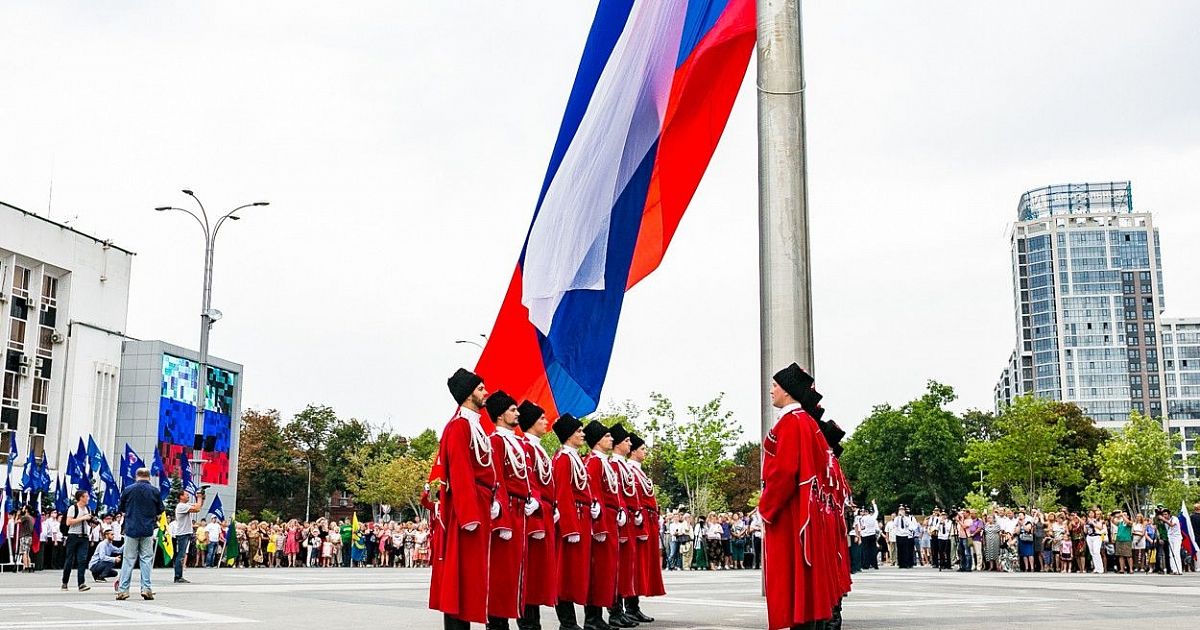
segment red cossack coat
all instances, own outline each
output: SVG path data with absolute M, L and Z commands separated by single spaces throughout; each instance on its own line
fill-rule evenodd
M 619 527 L 619 553 L 617 587 L 617 595 L 623 598 L 636 596 L 636 576 L 639 571 L 637 556 L 637 538 L 640 529 L 636 524 L 640 511 L 640 500 L 630 465 L 625 460 L 614 458 L 610 463 L 618 477 L 621 506 L 626 518 L 625 524 Z
M 493 523 L 489 567 L 489 588 L 486 613 L 490 616 L 512 619 L 520 617 L 524 607 L 522 588 L 525 576 L 526 522 L 525 506 L 530 494 L 528 461 L 525 456 L 527 443 L 512 434 L 503 435 L 498 431 L 490 436 L 497 477 L 500 483 L 498 495 L 501 506 L 501 516 Z M 506 540 L 500 536 L 506 530 L 512 536 Z
M 648 476 L 639 467 L 633 467 L 635 479 L 638 483 L 638 491 L 646 536 L 638 536 L 638 558 L 639 570 L 637 582 L 637 595 L 647 597 L 666 595 L 662 574 L 661 535 L 659 519 L 660 517 L 653 484 Z
M 557 552 L 558 568 L 557 573 L 558 599 L 585 606 L 588 602 L 589 573 L 581 568 L 590 566 L 592 544 L 593 520 L 590 513 L 593 500 L 586 466 L 577 455 L 561 450 L 554 456 L 554 484 L 560 516 L 557 526 Z M 574 536 L 578 536 L 578 542 L 568 542 Z
M 489 440 L 477 438 L 473 441 L 471 423 L 480 420 L 466 418 L 460 413 L 444 427 L 439 448 L 438 459 L 445 472 L 444 484 L 437 492 L 439 499 L 434 511 L 434 532 L 431 551 L 432 567 L 429 607 L 468 622 L 486 623 L 489 581 L 488 576 L 489 543 L 492 535 L 491 506 L 496 493 L 496 474 Z M 463 526 L 476 524 L 472 531 L 466 531 Z
M 593 452 L 587 455 L 586 463 L 590 485 L 594 496 L 601 504 L 601 517 L 593 523 L 593 533 L 587 605 L 605 607 L 612 606 L 616 594 L 619 551 L 617 515 L 622 508 L 618 478 L 608 458 Z M 604 541 L 596 540 L 597 535 L 603 535 Z
M 554 467 L 552 459 L 540 445 L 527 441 L 527 459 L 530 468 L 529 477 L 532 493 L 539 503 L 539 508 L 529 519 L 527 529 L 528 539 L 527 564 L 524 601 L 527 605 L 554 606 L 557 602 L 558 582 L 557 577 L 556 542 L 554 516 L 558 500 L 555 491 Z
M 812 417 L 798 407 L 785 412 L 764 440 L 763 489 L 758 509 L 764 521 L 764 578 L 766 587 L 769 630 L 779 629 L 831 618 L 834 606 L 849 589 L 849 566 L 840 560 L 846 543 L 841 501 L 846 500 L 835 479 L 836 461 Z

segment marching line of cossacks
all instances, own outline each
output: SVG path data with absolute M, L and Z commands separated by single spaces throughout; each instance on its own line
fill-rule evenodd
M 551 456 L 540 443 L 552 424 L 542 408 L 529 401 L 519 403 L 502 390 L 489 394 L 480 376 L 461 368 L 447 382 L 459 409 L 443 430 L 426 503 L 433 515 L 430 608 L 444 612 L 444 628 L 468 628 L 473 621 L 492 629 L 508 628 L 513 618 L 521 630 L 541 629 L 540 606 L 554 607 L 562 630 L 579 630 L 575 605 L 584 606 L 584 630 L 630 628 L 655 621 L 641 611 L 640 598 L 665 595 L 662 577 L 658 510 L 653 483 L 640 466 L 647 454 L 645 441 L 618 423 L 608 427 L 596 421 L 585 424 L 567 413 L 555 419 L 552 428 L 563 447 Z M 484 409 L 495 427 L 482 426 Z M 591 449 L 586 456 L 579 455 L 584 444 Z
M 567 413 L 550 422 L 543 409 L 530 401 L 519 403 L 502 390 L 489 394 L 482 377 L 460 368 L 447 382 L 459 409 L 443 430 L 425 503 L 432 513 L 432 574 L 429 607 L 443 612 L 445 629 L 468 629 L 473 621 L 495 630 L 508 628 L 514 618 L 520 630 L 540 630 L 540 606 L 554 607 L 561 630 L 579 630 L 575 605 L 584 606 L 583 630 L 630 628 L 655 621 L 641 610 L 639 598 L 664 595 L 658 509 L 653 484 L 641 465 L 647 454 L 646 442 L 620 424 L 584 423 Z M 782 415 L 763 440 L 763 487 L 758 508 L 764 524 L 764 577 L 769 629 L 835 630 L 841 628 L 841 603 L 851 586 L 845 510 L 853 505 L 852 492 L 838 464 L 844 431 L 824 416 L 813 378 L 795 363 L 775 374 L 770 391 L 772 404 Z M 551 426 L 563 447 L 551 456 L 540 443 Z M 483 410 L 495 426 L 484 428 Z

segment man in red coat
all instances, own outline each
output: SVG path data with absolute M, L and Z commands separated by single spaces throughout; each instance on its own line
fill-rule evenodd
M 642 463 L 648 454 L 645 442 L 640 436 L 631 435 L 631 449 L 629 460 L 638 489 L 642 519 L 642 533 L 637 536 L 639 571 L 637 585 L 637 595 L 625 599 L 625 609 L 627 614 L 637 621 L 647 624 L 655 620 L 644 614 L 640 608 L 640 596 L 648 597 L 661 596 L 666 594 L 662 576 L 662 561 L 660 517 L 653 484 L 649 477 L 642 469 Z
M 562 414 L 552 428 L 563 446 L 554 457 L 554 487 L 556 492 L 559 517 L 557 525 L 557 592 L 558 602 L 555 607 L 561 630 L 582 630 L 576 620 L 574 605 L 588 605 L 589 572 L 583 568 L 591 566 L 592 523 L 601 516 L 600 504 L 593 499 L 586 465 L 578 452 L 586 442 L 581 422 L 569 414 Z
M 617 591 L 612 605 L 609 610 L 609 625 L 620 628 L 631 628 L 639 626 L 639 622 L 626 615 L 623 604 L 624 598 L 636 596 L 637 550 L 636 533 L 644 522 L 639 512 L 640 500 L 631 468 L 627 463 L 626 458 L 631 448 L 630 434 L 621 423 L 617 422 L 610 426 L 609 431 L 613 443 L 610 464 L 617 475 L 623 520 L 618 525 L 618 566 Z
M 767 600 L 769 629 L 808 628 L 814 623 L 833 619 L 841 598 L 849 589 L 849 577 L 838 574 L 843 566 L 837 555 L 845 540 L 842 506 L 835 504 L 839 495 L 833 451 L 812 413 L 820 414 L 820 395 L 812 389 L 813 379 L 795 363 L 775 374 L 770 393 L 772 403 L 783 415 L 763 440 L 763 489 L 758 509 L 764 522 L 764 577 Z
M 438 500 L 434 507 L 435 543 L 432 550 L 432 576 L 429 607 L 444 612 L 444 622 L 446 630 L 469 630 L 471 622 L 485 623 L 487 615 L 489 546 L 493 519 L 499 515 L 499 503 L 495 500 L 497 480 L 491 443 L 481 423 L 480 412 L 488 392 L 479 376 L 460 368 L 448 381 L 448 388 L 460 408 L 443 430 L 437 460 L 442 463 L 443 478 L 433 479 Z
M 531 515 L 527 529 L 528 536 L 527 567 L 525 583 L 524 611 L 517 623 L 519 630 L 540 630 L 540 606 L 556 606 L 558 602 L 557 593 L 557 573 L 555 524 L 559 518 L 554 482 L 553 461 L 542 445 L 541 438 L 549 431 L 549 423 L 543 409 L 530 401 L 525 401 L 518 408 L 518 422 L 524 434 L 527 445 L 527 462 L 529 466 L 529 478 L 532 494 L 539 504 L 537 511 Z
M 618 551 L 618 528 L 625 518 L 620 499 L 619 480 L 609 461 L 609 454 L 612 448 L 612 437 L 607 426 L 593 420 L 584 427 L 585 441 L 592 450 L 587 456 L 585 461 L 593 497 L 600 503 L 600 517 L 593 522 L 593 534 L 587 604 L 585 608 L 585 630 L 608 630 L 612 627 L 602 619 L 603 608 L 612 607 L 617 587 Z
M 509 630 L 508 620 L 521 617 L 524 606 L 522 590 L 525 578 L 525 563 L 527 518 L 538 509 L 538 501 L 531 496 L 526 442 L 517 437 L 513 429 L 517 426 L 519 414 L 516 401 L 503 391 L 496 391 L 487 398 L 486 408 L 497 429 L 490 437 L 498 482 L 497 496 L 501 506 L 501 516 L 494 522 L 489 561 L 489 585 L 487 607 L 487 630 Z

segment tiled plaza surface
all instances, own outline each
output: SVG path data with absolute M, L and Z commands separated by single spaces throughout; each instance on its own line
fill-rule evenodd
M 0 574 L 0 629 L 92 628 L 258 627 L 350 629 L 383 628 L 441 629 L 441 616 L 426 607 L 429 570 L 329 569 L 188 570 L 192 584 L 172 585 L 169 570 L 155 570 L 157 600 L 114 602 L 112 585 L 91 583 L 91 592 L 59 591 L 60 573 L 48 571 L 25 575 Z M 900 571 L 889 567 L 855 576 L 855 590 L 845 603 L 845 629 L 993 628 L 1011 624 L 1023 628 L 1070 628 L 1193 627 L 1200 619 L 1200 576 L 1169 576 L 966 574 L 918 569 Z M 645 600 L 642 609 L 658 619 L 649 629 L 765 628 L 765 614 L 758 573 L 750 571 L 669 572 L 665 575 L 669 596 Z M 551 609 L 543 609 L 543 628 L 557 629 Z

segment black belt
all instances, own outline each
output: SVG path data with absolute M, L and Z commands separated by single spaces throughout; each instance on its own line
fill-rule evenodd
M 529 498 L 528 496 L 518 494 L 514 493 L 509 493 L 510 500 L 513 499 L 518 499 L 524 502 L 528 502 Z
M 494 491 L 496 487 L 492 484 L 489 484 L 475 477 L 475 482 L 477 485 L 486 489 Z
M 592 504 L 593 503 L 582 501 L 576 501 L 574 502 L 576 506 L 576 507 L 583 508 L 590 508 Z

